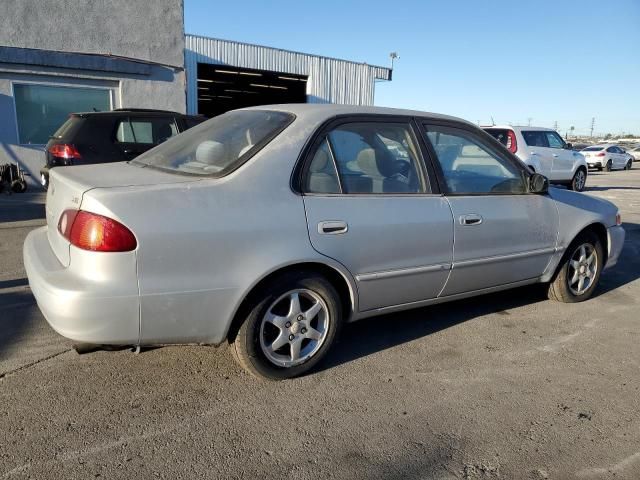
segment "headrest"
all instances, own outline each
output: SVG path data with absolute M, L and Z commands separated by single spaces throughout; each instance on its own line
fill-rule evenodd
M 374 148 L 365 148 L 358 153 L 357 157 L 356 162 L 361 171 L 367 175 L 372 176 L 379 176 L 380 172 L 376 160 L 376 156 Z
M 215 141 L 208 140 L 201 143 L 198 146 L 196 150 L 196 161 L 208 165 L 214 165 L 216 166 L 224 163 L 225 158 L 225 148 L 222 143 Z

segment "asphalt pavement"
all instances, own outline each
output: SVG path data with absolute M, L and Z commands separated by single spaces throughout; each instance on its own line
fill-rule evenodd
M 285 382 L 261 382 L 246 374 L 234 363 L 227 348 L 199 347 L 164 347 L 135 354 L 126 349 L 78 355 L 65 340 L 50 329 L 35 304 L 22 266 L 21 245 L 28 231 L 43 223 L 42 195 L 0 197 L 0 479 L 99 478 L 147 479 L 151 478 L 432 479 L 640 479 L 640 181 L 640 169 L 589 175 L 587 194 L 610 199 L 620 207 L 628 234 L 619 266 L 604 273 L 595 297 L 586 303 L 569 305 L 548 301 L 539 287 L 529 287 L 367 320 L 349 325 L 321 369 L 305 377 Z

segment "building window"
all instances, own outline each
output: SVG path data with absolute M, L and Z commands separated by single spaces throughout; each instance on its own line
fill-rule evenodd
M 53 133 L 67 120 L 69 114 L 75 112 L 106 111 L 112 109 L 112 93 L 110 89 L 94 88 L 86 88 L 30 84 L 14 84 L 14 96 L 17 120 L 19 140 L 19 144 L 46 144 Z

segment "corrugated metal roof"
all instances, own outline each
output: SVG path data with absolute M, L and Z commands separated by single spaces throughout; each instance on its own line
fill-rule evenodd
M 187 75 L 187 113 L 197 113 L 197 63 L 203 63 L 225 65 L 244 68 L 280 72 L 307 76 L 307 98 L 309 103 L 331 103 L 361 105 L 373 105 L 374 97 L 375 80 L 391 80 L 391 72 L 388 68 L 349 61 L 239 42 L 190 35 L 186 35 L 185 64 Z

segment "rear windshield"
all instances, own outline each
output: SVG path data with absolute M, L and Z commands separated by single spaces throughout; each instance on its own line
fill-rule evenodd
M 599 147 L 591 146 L 593 147 L 588 147 L 582 150 L 583 151 L 598 151 L 603 150 L 604 147 Z
M 491 128 L 493 129 L 486 129 L 485 131 L 505 146 L 507 146 L 508 142 L 508 134 L 509 130 L 505 129 L 495 129 Z
M 60 139 L 70 136 L 82 122 L 83 121 L 81 117 L 74 116 L 72 115 L 61 125 L 51 137 L 51 138 Z
M 223 176 L 238 167 L 261 149 L 293 121 L 294 116 L 284 112 L 250 110 L 227 112 L 170 139 L 136 158 L 133 162 L 178 173 L 212 176 Z

